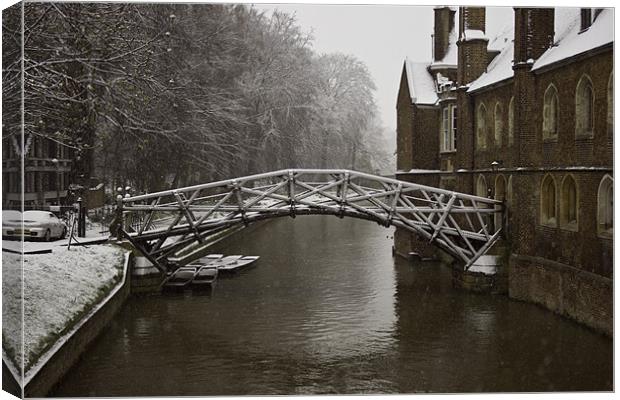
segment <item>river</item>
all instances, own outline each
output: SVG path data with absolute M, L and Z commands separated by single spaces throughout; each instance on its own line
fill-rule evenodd
M 228 279 L 220 279 L 212 293 L 143 296 L 131 299 L 54 391 L 53 396 L 135 396 L 312 394 L 407 393 L 426 392 L 543 391 L 612 390 L 613 370 L 612 340 L 535 305 L 510 300 L 504 296 L 479 295 L 452 288 L 450 270 L 435 263 L 412 264 L 392 255 L 393 230 L 370 222 L 329 216 L 307 216 L 277 219 L 228 239 L 213 250 L 229 254 L 261 255 L 258 265 Z

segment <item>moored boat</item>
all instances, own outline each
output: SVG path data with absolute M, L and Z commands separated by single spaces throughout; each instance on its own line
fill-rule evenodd
M 194 262 L 193 262 L 189 264 L 200 263 L 204 265 L 208 265 L 214 262 L 223 258 L 224 258 L 224 254 L 210 254 L 208 255 L 200 258 Z
M 209 264 L 209 266 L 214 266 L 218 268 L 218 269 L 222 267 L 230 264 L 235 262 L 239 259 L 243 257 L 242 255 L 230 255 L 232 256 L 227 256 L 220 259 L 216 260 Z
M 194 266 L 185 266 L 179 268 L 171 274 L 163 284 L 162 287 L 169 289 L 182 289 L 189 285 L 192 281 L 198 269 Z
M 192 288 L 201 289 L 205 289 L 212 288 L 214 285 L 218 275 L 218 271 L 217 267 L 209 266 L 203 266 L 195 274 L 191 283 Z
M 257 256 L 243 256 L 233 261 L 219 267 L 218 268 L 219 273 L 234 273 L 244 268 L 248 267 L 257 261 L 261 257 Z

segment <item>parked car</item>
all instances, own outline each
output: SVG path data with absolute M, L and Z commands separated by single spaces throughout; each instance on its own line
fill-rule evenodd
M 21 227 L 22 219 L 22 214 L 20 211 L 10 210 L 2 210 L 2 234 L 3 238 L 9 238 L 15 235 L 15 228 Z
M 2 229 L 3 237 L 15 237 L 19 238 L 23 235 L 24 239 L 30 238 L 35 239 L 41 239 L 46 241 L 50 241 L 54 238 L 65 238 L 67 231 L 67 227 L 62 221 L 51 212 L 47 211 L 31 210 L 23 212 L 23 233 L 21 224 L 22 214 L 18 211 L 13 211 L 7 210 L 3 212 L 3 224 Z

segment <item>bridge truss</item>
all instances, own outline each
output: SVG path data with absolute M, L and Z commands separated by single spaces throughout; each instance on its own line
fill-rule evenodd
M 502 203 L 495 200 L 348 170 L 289 169 L 125 198 L 119 201 L 119 213 L 122 217 L 118 235 L 127 239 L 162 272 L 168 271 L 168 256 L 195 242 L 204 243 L 214 234 L 233 227 L 246 225 L 267 218 L 313 214 L 325 214 L 358 218 L 374 221 L 384 226 L 395 226 L 415 233 L 462 261 L 466 270 L 498 240 L 502 228 L 493 226 L 493 214 L 502 212 Z

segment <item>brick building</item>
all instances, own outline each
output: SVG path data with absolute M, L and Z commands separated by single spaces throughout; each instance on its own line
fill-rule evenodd
M 608 333 L 612 331 L 613 226 L 613 9 L 574 9 L 514 8 L 514 18 L 498 36 L 488 37 L 485 24 L 486 9 L 478 7 L 435 7 L 432 63 L 420 63 L 405 59 L 397 104 L 397 178 L 504 200 L 507 218 L 494 222 L 502 225 L 510 256 L 508 261 L 509 295 L 514 298 L 535 302 Z M 435 251 L 405 231 L 396 231 L 395 250 L 404 255 L 414 252 L 429 254 Z
M 24 193 L 23 200 L 25 208 L 39 208 L 46 205 L 57 205 L 59 200 L 62 205 L 68 194 L 68 187 L 72 178 L 73 150 L 53 140 L 41 137 L 29 136 L 24 143 L 25 153 L 23 160 L 23 170 L 24 176 L 23 189 Z M 16 141 L 21 139 L 17 136 L 7 136 L 2 142 L 2 187 L 3 209 L 17 209 L 21 207 L 21 184 L 20 186 L 22 167 L 21 144 Z

